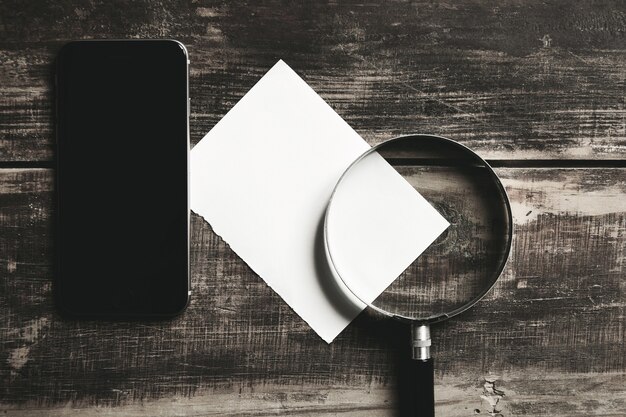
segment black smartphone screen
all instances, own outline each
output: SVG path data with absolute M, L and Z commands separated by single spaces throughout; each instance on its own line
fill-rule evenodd
M 57 58 L 57 132 L 58 142 L 57 165 L 58 217 L 57 238 L 57 299 L 62 309 L 72 314 L 91 316 L 154 316 L 175 314 L 186 307 L 189 291 L 188 233 L 189 223 L 188 192 L 188 58 L 184 45 L 172 40 L 133 40 L 129 41 L 81 41 L 65 44 Z

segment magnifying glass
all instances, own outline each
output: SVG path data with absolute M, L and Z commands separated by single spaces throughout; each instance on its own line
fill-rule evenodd
M 476 304 L 493 286 L 503 270 L 509 255 L 512 239 L 512 214 L 509 200 L 505 190 L 497 175 L 487 162 L 470 149 L 450 139 L 431 135 L 409 135 L 391 139 L 369 149 L 349 166 L 336 185 L 327 208 L 324 223 L 324 238 L 326 253 L 331 269 L 353 296 L 373 310 L 385 316 L 403 321 L 411 325 L 412 356 L 416 371 L 416 411 L 418 416 L 434 416 L 434 387 L 433 360 L 430 353 L 430 325 L 458 315 Z M 358 250 L 346 250 L 346 236 L 361 246 L 374 236 L 373 230 L 382 225 L 365 222 L 355 229 L 353 221 L 364 208 L 360 200 L 350 198 L 371 180 L 371 171 L 366 168 L 381 156 L 451 224 L 404 272 L 373 300 L 371 277 L 365 278 L 362 270 L 363 256 Z M 381 192 L 380 199 L 386 198 Z

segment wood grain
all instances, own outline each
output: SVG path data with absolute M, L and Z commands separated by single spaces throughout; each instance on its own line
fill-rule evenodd
M 536 158 L 617 159 L 626 157 L 625 87 L 626 73 L 626 3 L 620 0 L 531 2 L 466 0 L 457 2 L 391 1 L 379 4 L 354 1 L 335 3 L 275 1 L 259 2 L 183 1 L 37 1 L 5 0 L 0 3 L 0 151 L 0 161 L 45 161 L 54 158 L 52 65 L 57 49 L 67 40 L 87 38 L 177 38 L 187 45 L 191 55 L 192 143 L 199 141 L 278 59 L 283 58 L 371 144 L 396 135 L 415 132 L 444 134 L 471 146 L 492 159 Z
M 53 172 L 44 169 L 0 170 L 0 394 L 0 409 L 9 415 L 350 415 L 394 415 L 405 399 L 400 388 L 408 355 L 406 329 L 400 324 L 363 314 L 330 345 L 326 344 L 242 262 L 199 216 L 192 215 L 192 301 L 185 314 L 166 322 L 95 322 L 62 320 L 54 310 L 51 291 Z M 625 283 L 626 169 L 498 169 L 513 202 L 515 218 L 514 250 L 509 266 L 490 295 L 469 312 L 433 329 L 438 416 L 465 416 L 493 412 L 493 401 L 502 415 L 553 416 L 626 415 Z
M 358 387 L 354 388 L 312 385 L 288 386 L 270 385 L 260 387 L 239 389 L 236 394 L 226 393 L 222 390 L 210 390 L 187 397 L 133 403 L 115 407 L 103 405 L 95 407 L 91 404 L 64 404 L 59 407 L 42 409 L 34 407 L 5 409 L 9 415 L 35 417 L 52 416 L 126 416 L 131 417 L 148 416 L 264 416 L 287 415 L 365 417 L 376 417 L 394 415 L 394 403 L 388 400 L 395 395 L 393 389 L 379 386 Z M 626 379 L 623 374 L 584 375 L 578 374 L 555 374 L 548 376 L 525 376 L 518 378 L 507 375 L 505 383 L 495 389 L 502 394 L 492 394 L 491 383 L 482 378 L 474 380 L 445 376 L 437 386 L 437 416 L 464 417 L 480 415 L 497 416 L 519 415 L 564 417 L 611 416 L 623 416 L 626 405 L 621 391 L 615 388 L 626 384 Z M 490 403 L 497 395 L 501 397 L 494 412 Z
M 391 1 L 378 4 L 357 1 L 333 2 L 173 0 L 41 1 L 2 0 L 0 12 L 0 166 L 50 166 L 54 158 L 53 57 L 67 40 L 90 38 L 177 38 L 187 45 L 191 56 L 192 143 L 197 143 L 279 58 L 286 61 L 372 145 L 392 136 L 418 131 L 446 135 L 474 148 L 485 158 L 513 161 L 579 160 L 621 167 L 626 156 L 626 3 L 618 0 L 529 2 L 464 0 L 455 2 Z M 364 313 L 328 346 L 215 235 L 203 218 L 192 215 L 192 259 L 193 301 L 184 315 L 169 321 L 141 322 L 70 321 L 57 316 L 52 299 L 54 189 L 53 172 L 47 169 L 0 169 L 0 411 L 9 416 L 125 415 L 264 416 L 274 415 L 345 416 L 400 415 L 413 393 L 407 390 L 407 329 Z M 579 168 L 498 168 L 511 197 L 515 218 L 515 238 L 511 262 L 491 294 L 471 311 L 433 329 L 438 416 L 626 416 L 626 168 Z

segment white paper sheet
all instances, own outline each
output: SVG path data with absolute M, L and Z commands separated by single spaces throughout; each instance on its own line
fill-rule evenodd
M 280 60 L 224 117 L 191 151 L 191 209 L 209 222 L 215 232 L 327 342 L 331 342 L 364 307 L 360 303 L 347 301 L 337 283 L 328 272 L 324 251 L 322 231 L 324 212 L 333 189 L 341 174 L 355 158 L 369 148 L 368 144 L 290 68 Z M 412 224 L 423 225 L 438 224 L 443 226 L 438 232 L 427 226 L 416 243 L 415 236 L 406 236 L 415 231 L 402 228 L 386 235 L 385 239 L 373 243 L 372 252 L 390 245 L 403 249 L 383 260 L 377 267 L 378 278 L 388 284 L 426 248 L 448 225 L 429 204 L 416 206 L 415 190 L 400 186 L 401 193 L 394 197 L 394 204 L 407 204 L 416 210 L 408 210 L 413 217 Z M 378 166 L 379 183 L 406 182 L 384 162 Z M 397 211 L 387 214 L 384 209 L 375 215 L 398 215 Z

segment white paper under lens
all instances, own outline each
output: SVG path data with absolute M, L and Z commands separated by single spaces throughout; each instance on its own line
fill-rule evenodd
M 328 247 L 338 274 L 353 293 L 366 303 L 371 303 L 449 226 L 448 222 L 391 166 L 377 153 L 372 153 L 355 164 L 345 175 L 334 196 L 329 210 L 327 222 Z

